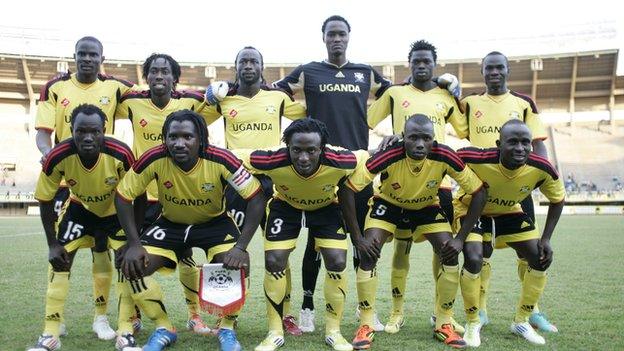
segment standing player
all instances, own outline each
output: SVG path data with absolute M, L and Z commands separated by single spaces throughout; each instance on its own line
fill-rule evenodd
M 134 161 L 132 153 L 124 143 L 104 136 L 106 116 L 97 106 L 84 104 L 76 107 L 69 118 L 71 131 L 73 136 L 56 145 L 47 155 L 37 185 L 35 196 L 40 202 L 41 218 L 49 249 L 49 261 L 51 265 L 46 296 L 45 320 L 44 333 L 39 337 L 36 347 L 30 351 L 57 350 L 62 346 L 59 338 L 64 312 L 64 306 L 68 292 L 70 271 L 76 251 L 81 248 L 91 248 L 98 242 L 108 242 L 115 250 L 123 245 L 125 239 L 117 219 L 113 202 L 115 188 L 120 180 L 130 168 Z M 58 221 L 55 226 L 54 197 L 63 178 L 70 188 L 70 199 L 63 207 Z M 127 340 L 126 346 L 133 346 L 132 325 L 120 319 L 119 330 L 125 332 Z
M 511 326 L 512 332 L 522 336 L 533 344 L 545 344 L 544 338 L 535 332 L 528 321 L 544 289 L 546 281 L 546 270 L 552 262 L 552 250 L 550 244 L 550 239 L 563 209 L 565 193 L 564 186 L 557 173 L 548 160 L 531 152 L 532 135 L 527 125 L 518 119 L 511 119 L 500 126 L 500 137 L 496 142 L 497 148 L 484 149 L 466 148 L 457 151 L 460 156 L 488 186 L 488 201 L 482 215 L 479 226 L 472 231 L 482 236 L 484 240 L 491 240 L 495 248 L 511 247 L 528 262 L 528 267 L 522 277 L 522 289 L 514 320 Z M 545 226 L 541 236 L 534 221 L 521 209 L 520 202 L 537 187 L 550 201 Z M 462 276 L 462 289 L 469 321 L 478 321 L 479 280 L 474 277 L 466 285 Z M 458 219 L 463 219 L 471 195 L 460 192 L 454 203 Z M 468 263 L 474 267 L 481 267 L 482 263 L 481 254 L 464 258 L 475 262 Z M 524 269 L 519 261 L 518 270 Z
M 132 88 L 132 84 L 128 82 L 100 74 L 100 66 L 104 60 L 102 43 L 94 37 L 83 37 L 76 42 L 74 56 L 77 72 L 73 74 L 64 74 L 48 82 L 41 92 L 35 124 L 37 130 L 36 139 L 37 146 L 43 156 L 41 161 L 45 160 L 52 147 L 52 132 L 57 143 L 71 137 L 70 117 L 74 108 L 85 103 L 95 105 L 103 111 L 106 117 L 105 130 L 108 134 L 114 134 L 114 117 L 116 106 L 121 96 Z M 96 242 L 92 249 L 93 259 L 93 271 L 95 310 L 93 329 L 101 339 L 110 339 L 115 337 L 114 331 L 110 328 L 106 315 L 108 301 L 112 279 L 112 265 L 107 248 L 106 238 L 101 242 Z M 69 194 L 66 185 L 62 184 L 59 192 L 55 198 L 55 208 L 58 214 Z
M 424 40 L 419 40 L 411 45 L 408 56 L 411 78 L 408 82 L 388 88 L 368 109 L 368 125 L 373 128 L 390 115 L 392 120 L 393 132 L 398 135 L 403 132 L 406 120 L 416 113 L 427 115 L 434 125 L 434 137 L 437 142 L 444 143 L 446 132 L 446 124 L 450 123 L 460 135 L 463 116 L 457 99 L 446 90 L 440 88 L 434 79 L 433 74 L 437 60 L 437 52 L 436 47 Z M 391 277 L 392 295 L 392 312 L 384 331 L 391 333 L 397 333 L 404 322 L 403 308 L 407 277 L 409 270 L 409 255 L 411 248 L 412 242 L 411 238 L 395 238 Z M 440 204 L 449 220 L 452 224 L 453 217 L 451 184 L 449 180 L 445 179 L 440 186 L 439 191 Z M 435 281 L 440 268 L 439 259 L 434 252 L 433 263 L 433 275 Z M 454 327 L 461 333 L 464 329 L 453 320 Z
M 258 181 L 247 172 L 240 161 L 227 150 L 209 145 L 206 123 L 201 116 L 191 110 L 181 110 L 173 113 L 167 117 L 162 130 L 164 144 L 151 149 L 140 158 L 118 187 L 115 203 L 121 223 L 127 235 L 128 247 L 124 254 L 123 271 L 131 281 L 133 299 L 139 306 L 156 324 L 157 328 L 148 340 L 143 350 L 161 350 L 175 342 L 177 335 L 164 307 L 162 290 L 151 274 L 162 268 L 174 268 L 181 257 L 187 250 L 197 246 L 206 252 L 208 262 L 222 262 L 225 268 L 234 269 L 247 268 L 245 274 L 249 274 L 249 256 L 246 249 L 261 219 L 265 203 Z M 146 229 L 141 239 L 135 226 L 132 201 L 147 190 L 147 186 L 155 179 L 158 187 L 158 198 L 163 207 L 163 214 Z M 248 218 L 241 233 L 223 207 L 225 183 L 233 187 L 249 201 L 247 209 Z M 242 349 L 233 328 L 238 312 L 223 317 L 218 334 L 221 350 L 236 351 Z
M 360 326 L 353 341 L 355 349 L 369 349 L 374 337 L 372 326 L 378 280 L 376 270 L 376 263 L 383 244 L 393 236 L 411 242 L 422 236 L 429 241 L 441 260 L 441 269 L 437 276 L 435 313 L 437 317 L 434 336 L 453 348 L 463 348 L 467 345 L 451 326 L 452 310 L 459 283 L 458 255 L 470 230 L 477 221 L 486 200 L 486 192 L 481 181 L 459 158 L 451 148 L 434 140 L 434 126 L 429 117 L 423 114 L 415 114 L 405 122 L 404 141 L 374 155 L 348 179 L 347 183 L 351 189 L 348 204 L 353 207 L 353 191 L 359 191 L 372 181 L 377 174 L 382 174 L 379 195 L 371 199 L 366 222 L 364 245 L 372 255 L 362 254 L 357 274 L 358 299 L 361 312 Z M 457 236 L 453 239 L 450 223 L 440 205 L 438 189 L 447 173 L 472 197 L 465 221 Z M 346 221 L 352 231 L 359 231 L 352 211 L 347 211 Z
M 370 93 L 377 97 L 392 83 L 384 78 L 369 65 L 349 62 L 346 55 L 351 27 L 345 18 L 338 16 L 331 16 L 325 20 L 322 26 L 323 40 L 327 49 L 327 59 L 320 62 L 312 62 L 299 66 L 283 79 L 273 84 L 292 94 L 301 93 L 305 99 L 308 116 L 323 121 L 331 132 L 328 139 L 329 144 L 353 150 L 366 150 L 369 146 L 369 129 L 366 123 L 366 106 Z M 302 264 L 302 280 L 304 296 L 300 317 L 300 328 L 307 333 L 315 330 L 313 297 L 321 262 L 321 257 L 314 248 L 313 236 L 309 236 Z M 356 209 L 359 223 L 362 229 L 367 209 L 366 203 L 372 195 L 372 185 L 356 195 Z M 379 321 L 376 325 L 376 330 L 383 330 L 383 326 Z M 358 250 L 353 250 L 355 259 Z
M 481 148 L 488 148 L 495 147 L 499 136 L 500 128 L 505 122 L 511 119 L 519 119 L 525 122 L 533 136 L 532 147 L 535 154 L 544 158 L 548 158 L 546 146 L 543 141 L 547 136 L 539 116 L 536 105 L 531 98 L 508 89 L 507 84 L 507 78 L 510 72 L 507 57 L 501 53 L 495 51 L 486 55 L 482 61 L 482 72 L 487 91 L 477 95 L 468 96 L 461 100 L 465 113 L 465 123 L 459 128 L 463 130 L 460 134 L 468 139 L 473 146 Z M 492 252 L 492 246 L 490 241 L 483 241 L 483 266 L 480 273 L 481 286 L 479 315 L 481 324 L 485 327 L 489 322 L 486 305 L 491 271 L 490 259 Z M 529 320 L 533 326 L 544 332 L 557 332 L 557 328 L 546 319 L 547 318 L 536 307 Z M 521 203 L 523 210 L 535 222 L 533 200 L 530 193 Z M 519 275 L 521 281 L 528 266 L 526 259 L 520 259 Z
M 325 342 L 336 350 L 352 350 L 352 345 L 341 336 L 340 328 L 347 288 L 346 263 L 347 242 L 340 207 L 336 202 L 337 198 L 336 191 L 346 177 L 352 174 L 358 163 L 354 152 L 327 146 L 328 132 L 323 122 L 310 118 L 294 121 L 284 132 L 283 140 L 287 147 L 272 151 L 255 151 L 243 158 L 253 173 L 263 174 L 271 178 L 275 186 L 276 193 L 268 205 L 264 239 L 265 259 L 264 289 L 267 300 L 267 311 L 269 330 L 267 337 L 256 347 L 256 351 L 273 351 L 284 344 L 282 325 L 283 307 L 287 294 L 286 270 L 289 256 L 294 248 L 301 229 L 307 227 L 318 251 L 323 255 L 327 272 L 324 285 L 326 312 Z
M 181 74 L 181 68 L 177 61 L 167 54 L 151 54 L 142 65 L 143 75 L 149 86 L 149 90 L 133 92 L 129 92 L 122 96 L 116 110 L 116 118 L 128 118 L 132 122 L 133 132 L 133 152 L 137 159 L 151 148 L 162 144 L 162 127 L 167 116 L 176 111 L 187 109 L 197 111 L 203 105 L 203 95 L 192 92 L 179 92 L 175 90 Z M 178 261 L 179 279 L 183 287 L 186 302 L 189 310 L 188 315 L 187 328 L 199 334 L 210 334 L 210 328 L 205 325 L 200 316 L 198 291 L 199 285 L 199 271 L 192 257 L 191 249 Z M 150 226 L 160 215 L 162 207 L 158 201 L 158 191 L 156 182 L 151 182 L 147 188 L 148 205 L 145 217 L 144 227 Z
M 282 116 L 292 120 L 302 119 L 306 116 L 305 107 L 295 101 L 286 93 L 280 90 L 268 88 L 264 83 L 263 72 L 263 58 L 260 52 L 255 48 L 248 46 L 239 51 L 235 59 L 236 75 L 236 80 L 233 87 L 225 98 L 216 104 L 207 106 L 200 111 L 209 125 L 223 116 L 225 127 L 225 140 L 227 149 L 262 149 L 278 147 L 280 145 Z M 225 192 L 227 209 L 235 220 L 239 228 L 243 226 L 247 202 L 232 187 L 226 187 Z M 291 273 L 289 265 L 285 270 L 288 281 L 287 300 L 284 307 L 284 327 L 289 334 L 296 335 L 302 334 L 293 316 L 289 315 L 290 307 Z M 267 198 L 273 195 L 273 185 L 270 179 L 261 175 L 257 177 Z

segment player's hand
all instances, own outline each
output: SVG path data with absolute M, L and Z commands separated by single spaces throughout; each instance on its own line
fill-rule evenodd
M 401 134 L 394 134 L 396 135 L 387 136 L 383 137 L 383 138 L 378 147 L 378 151 L 383 151 L 387 148 L 397 143 L 398 143 L 401 138 Z
M 227 82 L 223 81 L 214 82 L 207 86 L 205 94 L 205 101 L 210 105 L 215 105 L 222 101 L 226 97 L 229 90 L 229 86 Z
M 380 256 L 380 249 L 378 245 L 372 240 L 368 238 L 364 237 L 353 241 L 353 244 L 360 254 L 366 255 L 372 259 L 378 259 Z
M 437 78 L 437 83 L 439 87 L 448 90 L 450 94 L 459 99 L 461 95 L 461 87 L 458 80 L 456 76 L 446 73 Z
M 61 244 L 55 244 L 49 248 L 49 254 L 48 259 L 50 263 L 55 271 L 69 271 L 70 267 L 70 257 L 67 251 Z
M 551 264 L 553 260 L 553 251 L 551 247 L 550 242 L 549 240 L 539 240 L 538 243 L 538 250 L 540 257 L 540 263 L 543 269 L 544 270 L 548 269 Z
M 223 262 L 223 268 L 228 269 L 234 270 L 238 270 L 247 266 L 249 261 L 249 256 L 248 252 L 236 246 L 234 246 L 226 253 Z
M 144 270 L 147 266 L 149 262 L 148 253 L 142 245 L 132 245 L 127 247 L 127 248 L 123 254 L 121 267 L 124 274 L 128 279 L 133 280 L 139 279 L 143 277 Z
M 443 261 L 447 261 L 452 259 L 458 255 L 462 251 L 463 247 L 463 242 L 457 238 L 454 238 L 449 240 L 442 246 L 440 255 Z

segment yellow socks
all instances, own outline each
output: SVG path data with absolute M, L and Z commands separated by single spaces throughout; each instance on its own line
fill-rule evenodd
M 480 321 L 478 313 L 479 309 L 480 287 L 481 284 L 480 273 L 473 274 L 464 268 L 461 272 L 460 279 L 461 292 L 463 297 L 465 313 L 468 322 L 478 322 Z
M 485 258 L 484 256 L 483 260 L 481 272 L 481 281 L 479 303 L 479 309 L 487 312 L 487 300 L 489 289 L 490 280 L 491 274 L 491 269 L 490 258 Z
M 453 306 L 457 293 L 459 282 L 459 270 L 458 265 L 452 266 L 443 265 L 438 277 L 437 284 L 436 314 L 436 329 L 440 328 L 442 325 L 450 323 L 453 315 Z
M 135 312 L 135 307 L 129 282 L 128 282 L 119 269 L 117 269 L 118 277 L 116 285 L 116 291 L 118 295 L 118 325 L 117 332 L 119 336 L 127 333 L 133 333 L 133 327 L 132 322 Z
M 95 315 L 105 315 L 107 311 L 107 306 L 112 282 L 113 268 L 110 255 L 108 250 L 101 252 L 92 252 L 93 260 L 92 270 L 93 276 L 93 289 L 95 301 Z
M 160 327 L 164 327 L 169 330 L 173 330 L 173 327 L 168 317 L 163 301 L 163 296 L 162 291 L 159 285 L 153 277 L 149 276 L 138 280 L 129 281 L 132 291 L 132 297 L 135 302 L 146 315 L 155 322 L 157 328 Z
M 543 292 L 547 279 L 545 271 L 540 271 L 528 268 L 525 274 L 522 282 L 522 286 L 520 300 L 517 307 L 515 318 L 515 322 L 527 322 Z
M 44 325 L 44 333 L 58 338 L 60 326 L 64 311 L 64 305 L 67 297 L 69 286 L 69 272 L 53 272 L 50 268 L 49 273 L 48 286 L 46 294 L 45 320 Z
M 358 304 L 360 312 L 360 326 L 367 325 L 372 327 L 374 318 L 376 294 L 378 283 L 378 279 L 376 269 L 369 271 L 365 271 L 358 267 L 356 274 L 356 280 L 358 299 Z M 394 292 L 393 297 L 394 299 Z
M 340 324 L 344 310 L 344 305 L 345 301 L 347 284 L 346 269 L 340 272 L 332 271 L 327 271 L 326 274 L 324 287 L 324 291 L 326 306 L 326 335 L 340 330 Z
M 395 240 L 391 275 L 392 299 L 392 312 L 403 314 L 404 296 L 406 285 L 407 276 L 409 272 L 410 265 L 409 260 L 409 255 L 412 243 L 411 241 L 401 240 Z
M 284 306 L 286 297 L 287 285 L 286 271 L 274 272 L 265 271 L 264 284 L 264 290 L 267 303 L 267 316 L 270 331 L 274 331 L 283 334 L 282 319 L 284 315 Z
M 183 287 L 183 291 L 188 310 L 189 318 L 194 314 L 199 314 L 199 298 L 198 294 L 199 288 L 199 281 L 200 271 L 192 257 L 187 257 L 179 261 L 178 268 L 179 280 Z

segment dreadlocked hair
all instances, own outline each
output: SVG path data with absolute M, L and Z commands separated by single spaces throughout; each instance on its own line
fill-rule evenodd
M 308 117 L 294 121 L 284 130 L 282 140 L 287 146 L 290 144 L 292 137 L 295 133 L 316 133 L 320 135 L 321 141 L 321 149 L 324 149 L 325 146 L 329 137 L 329 134 L 326 125 L 322 121 Z
M 170 64 L 172 72 L 174 79 L 173 89 L 175 90 L 177 83 L 179 83 L 179 79 L 181 75 L 181 68 L 178 62 L 169 55 L 161 53 L 153 53 L 146 59 L 142 66 L 142 74 L 144 79 L 147 80 L 147 76 L 148 76 L 151 65 L 156 59 L 161 58 L 165 60 Z
M 195 112 L 188 109 L 183 110 L 175 111 L 167 116 L 162 128 L 163 144 L 165 144 L 170 126 L 173 121 L 183 122 L 184 121 L 190 121 L 194 126 L 199 139 L 199 157 L 205 157 L 209 145 L 208 136 L 208 131 L 206 123 L 202 116 Z
M 420 40 L 411 44 L 410 49 L 410 51 L 408 55 L 408 62 L 410 62 L 412 53 L 416 51 L 426 50 L 431 52 L 433 57 L 434 62 L 437 62 L 437 48 L 432 44 L 424 40 Z

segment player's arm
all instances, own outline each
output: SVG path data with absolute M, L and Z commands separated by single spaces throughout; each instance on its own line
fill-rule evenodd
M 552 168 L 550 173 L 544 182 L 540 185 L 539 189 L 550 201 L 542 236 L 538 244 L 538 247 L 540 251 L 540 262 L 543 269 L 547 269 L 553 261 L 553 251 L 550 244 L 550 241 L 563 209 L 565 201 L 565 189 L 563 183 L 554 169 L 550 166 Z
M 52 134 L 55 129 L 55 116 L 56 96 L 49 82 L 41 92 L 35 122 L 35 129 L 37 130 L 36 137 L 36 144 L 42 155 L 41 163 L 45 162 L 45 158 L 52 148 Z
M 294 100 L 291 96 L 284 97 L 282 108 L 283 106 L 283 111 L 282 116 L 294 121 L 295 120 L 305 118 L 307 114 L 306 107 Z
M 36 144 L 38 148 L 42 155 L 40 162 L 44 163 L 48 154 L 52 148 L 52 131 L 48 129 L 38 128 L 36 135 Z
M 300 65 L 285 77 L 271 84 L 273 87 L 281 89 L 292 95 L 293 95 L 304 90 L 305 82 L 304 83 L 305 76 L 304 72 L 303 65 Z
M 60 168 L 60 161 L 53 166 L 51 161 L 43 164 L 42 170 L 38 179 L 35 191 L 35 198 L 39 201 L 40 215 L 49 251 L 48 260 L 55 270 L 64 271 L 68 271 L 70 266 L 70 258 L 68 253 L 62 245 L 58 241 L 55 225 L 56 219 L 56 214 L 54 210 L 54 197 L 62 177 Z M 59 148 L 57 152 L 52 153 L 51 157 L 56 160 L 62 156 Z
M 464 113 L 463 104 L 453 97 L 449 97 L 451 107 L 448 112 L 446 117 L 446 121 L 451 124 L 457 135 L 459 139 L 464 139 L 468 137 L 469 131 L 468 124 Z
M 452 153 L 448 165 L 447 172 L 460 186 L 464 190 L 466 194 L 471 194 L 471 198 L 466 215 L 460 228 L 456 236 L 445 244 L 441 251 L 442 258 L 446 260 L 458 255 L 461 251 L 468 235 L 479 219 L 487 200 L 487 191 L 482 182 L 472 170 L 462 162 L 458 155 L 453 152 L 449 149 Z
M 144 268 L 148 265 L 148 259 L 147 253 L 140 242 L 138 228 L 140 224 L 134 214 L 144 210 L 147 205 L 142 203 L 147 201 L 145 194 L 147 186 L 151 180 L 155 178 L 155 171 L 152 164 L 145 167 L 148 157 L 141 157 L 133 167 L 122 179 L 116 189 L 115 205 L 120 223 L 125 233 L 127 241 L 127 248 L 123 254 L 121 269 L 128 279 L 137 279 L 142 277 Z M 147 153 L 143 156 L 149 156 Z
M 220 108 L 220 106 L 218 105 L 204 104 L 200 105 L 197 111 L 204 119 L 205 120 L 207 125 L 210 125 L 216 121 L 222 116 Z
M 378 72 L 375 69 L 371 67 L 371 71 L 370 78 L 371 76 L 370 89 L 370 93 L 374 95 L 377 99 L 392 85 L 391 81 L 385 78 Z
M 266 204 L 266 200 L 259 181 L 249 173 L 240 160 L 236 159 L 236 164 L 232 163 L 228 168 L 224 168 L 223 176 L 231 187 L 239 193 L 241 197 L 248 202 L 245 214 L 246 219 L 236 244 L 226 254 L 223 261 L 224 268 L 229 269 L 240 269 L 247 265 L 249 261 L 249 256 L 247 248 L 262 218 Z M 233 167 L 237 167 L 235 171 Z
M 367 123 L 370 129 L 374 128 L 387 117 L 391 114 L 391 106 L 393 102 L 390 92 L 387 89 L 380 97 L 371 104 L 367 111 Z
M 538 155 L 547 159 L 548 157 L 548 153 L 547 148 L 543 140 L 544 139 L 533 139 L 532 144 L 532 148 L 534 153 Z

